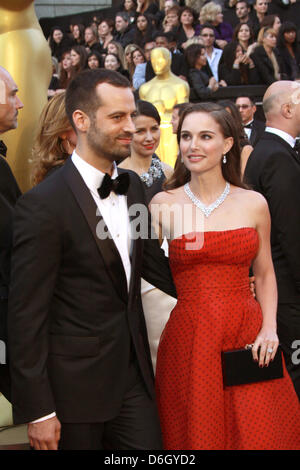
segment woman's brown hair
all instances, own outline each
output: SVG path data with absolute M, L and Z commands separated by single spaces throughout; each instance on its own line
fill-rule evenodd
M 224 138 L 233 137 L 233 145 L 227 154 L 227 163 L 221 166 L 224 179 L 228 182 L 238 187 L 246 188 L 241 179 L 241 166 L 239 137 L 237 127 L 231 114 L 218 104 L 209 102 L 203 103 L 191 104 L 185 108 L 180 118 L 177 134 L 178 145 L 180 143 L 181 131 L 184 120 L 190 113 L 205 113 L 210 114 L 217 124 L 219 125 Z M 180 151 L 175 166 L 173 175 L 165 181 L 163 188 L 166 190 L 174 189 L 182 186 L 190 181 L 191 176 L 190 172 L 181 161 Z
M 63 132 L 66 132 L 72 129 L 71 125 L 66 114 L 65 107 L 65 92 L 63 92 L 50 99 L 50 100 L 44 108 L 40 117 L 32 153 L 33 170 L 32 175 L 33 184 L 35 185 L 42 181 L 50 170 L 56 166 L 60 166 L 64 164 L 69 155 L 62 146 L 62 140 L 60 136 Z

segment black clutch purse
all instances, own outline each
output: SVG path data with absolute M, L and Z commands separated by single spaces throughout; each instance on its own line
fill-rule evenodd
M 247 384 L 269 380 L 278 379 L 283 377 L 283 370 L 281 348 L 278 347 L 274 360 L 270 362 L 268 367 L 260 368 L 257 362 L 254 362 L 251 349 L 245 349 L 233 350 L 222 352 L 222 361 L 223 381 L 224 387 Z

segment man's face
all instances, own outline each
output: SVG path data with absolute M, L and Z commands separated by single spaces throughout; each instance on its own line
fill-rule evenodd
M 2 72 L 0 68 L 0 133 L 6 132 L 11 129 L 15 129 L 17 125 L 18 110 L 23 108 L 23 104 L 17 95 L 18 88 L 11 76 L 6 72 Z
M 118 16 L 116 16 L 115 21 L 115 27 L 116 31 L 120 32 L 126 29 L 128 25 L 128 24 L 122 17 Z
M 209 28 L 203 28 L 201 32 L 201 36 L 203 39 L 205 48 L 206 47 L 211 47 L 214 43 L 215 39 L 214 30 Z
M 169 49 L 169 44 L 167 38 L 161 36 L 160 38 L 160 36 L 155 39 L 155 46 L 158 47 L 164 47 L 168 49 Z
M 243 124 L 246 124 L 252 120 L 254 116 L 256 110 L 256 106 L 252 104 L 248 97 L 241 97 L 236 100 L 236 105 L 241 115 Z
M 135 126 L 132 119 L 135 115 L 136 111 L 135 103 L 133 94 L 130 88 L 121 88 L 105 83 L 97 85 L 96 91 L 101 103 L 94 117 L 90 117 L 90 126 L 87 132 L 87 142 L 90 148 L 98 155 L 112 162 L 115 160 L 128 157 L 130 154 L 130 148 L 133 134 L 135 131 Z
M 247 4 L 243 2 L 240 2 L 236 4 L 236 16 L 240 19 L 246 18 L 248 15 L 248 8 Z

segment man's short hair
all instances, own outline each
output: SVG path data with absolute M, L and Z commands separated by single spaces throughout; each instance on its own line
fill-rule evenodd
M 97 69 L 93 70 L 85 70 L 77 75 L 70 83 L 67 89 L 65 102 L 66 104 L 66 113 L 73 128 L 76 130 L 76 128 L 72 117 L 75 110 L 79 109 L 84 112 L 90 117 L 94 117 L 97 110 L 101 104 L 99 97 L 96 93 L 96 86 L 102 83 L 106 83 L 119 88 L 130 88 L 130 83 L 127 78 L 117 72 L 104 69 Z
M 115 18 L 117 17 L 121 17 L 125 22 L 129 23 L 130 21 L 130 17 L 128 13 L 126 12 L 120 11 L 122 12 L 118 12 L 115 16 Z
M 202 33 L 203 29 L 209 29 L 213 31 L 215 36 L 215 31 L 213 26 L 209 23 L 203 23 L 205 24 L 201 25 L 200 33 Z
M 238 100 L 236 99 L 243 98 L 247 98 L 250 102 L 252 106 L 255 106 L 255 102 L 253 98 L 246 95 L 241 94 L 237 96 L 235 100 L 236 101 Z
M 154 42 L 158 37 L 163 37 L 167 39 L 168 43 L 170 42 L 169 36 L 170 37 L 168 33 L 163 31 L 159 31 L 153 34 L 153 38 Z
M 235 7 L 236 7 L 238 3 L 245 3 L 248 8 L 250 8 L 250 5 L 249 5 L 247 0 L 237 0 Z

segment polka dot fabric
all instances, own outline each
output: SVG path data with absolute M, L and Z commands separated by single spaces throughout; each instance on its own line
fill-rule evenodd
M 260 383 L 223 388 L 221 361 L 221 351 L 240 348 L 254 341 L 261 327 L 262 316 L 259 304 L 253 297 L 249 288 L 249 267 L 258 249 L 258 233 L 252 228 L 204 233 L 204 244 L 201 249 L 187 250 L 185 236 L 171 241 L 169 254 L 171 266 L 178 294 L 178 301 L 162 334 L 158 352 L 156 379 L 157 395 L 165 449 L 173 450 L 218 449 L 248 450 L 265 449 L 300 449 L 300 411 L 298 399 L 286 370 L 284 378 Z

